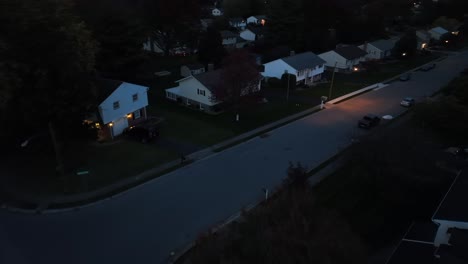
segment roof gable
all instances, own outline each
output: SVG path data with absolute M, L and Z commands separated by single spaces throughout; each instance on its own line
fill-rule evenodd
M 371 45 L 382 51 L 387 51 L 393 49 L 393 48 L 395 44 L 390 40 L 381 39 L 368 43 Z
M 433 28 L 430 30 L 434 32 L 442 35 L 447 33 L 449 32 L 445 29 L 441 27 L 437 27 Z
M 317 66 L 321 65 L 325 63 L 325 61 L 312 52 L 306 52 L 302 53 L 287 57 L 280 59 L 282 60 L 286 63 L 292 67 L 297 70 L 301 70 L 309 68 L 313 68 Z
M 336 48 L 334 51 L 341 56 L 348 60 L 356 59 L 364 56 L 368 53 L 365 51 L 355 46 L 351 45 L 347 46 L 345 46 Z

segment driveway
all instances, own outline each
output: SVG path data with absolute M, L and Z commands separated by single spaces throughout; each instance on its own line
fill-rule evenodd
M 170 252 L 181 249 L 201 233 L 218 224 L 242 208 L 261 199 L 263 187 L 272 189 L 280 184 L 285 175 L 289 161 L 300 162 L 308 167 L 313 168 L 337 153 L 349 144 L 352 137 L 363 135 L 368 132 L 357 129 L 356 122 L 363 115 L 370 112 L 380 115 L 398 115 L 405 110 L 398 104 L 402 97 L 410 96 L 419 100 L 431 94 L 446 84 L 468 65 L 468 51 L 451 57 L 439 63 L 436 68 L 428 72 L 415 72 L 409 82 L 395 82 L 385 88 L 362 95 L 328 108 L 270 132 L 268 137 L 258 137 L 239 145 L 196 162 L 145 184 L 114 198 L 77 211 L 43 215 L 26 215 L 0 211 L 0 263 L 22 264 L 105 263 L 165 263 Z

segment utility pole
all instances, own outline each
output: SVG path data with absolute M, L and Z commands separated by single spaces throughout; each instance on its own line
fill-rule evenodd
M 332 94 L 332 90 L 334 82 L 334 78 L 337 64 L 337 63 L 336 61 L 333 69 L 333 70 L 331 82 L 331 85 L 330 86 L 328 99 L 330 100 L 332 97 L 331 98 Z
M 287 74 L 287 96 L 286 94 L 287 104 L 289 101 L 289 93 L 290 79 L 290 75 L 288 74 L 288 70 L 285 70 L 285 74 Z

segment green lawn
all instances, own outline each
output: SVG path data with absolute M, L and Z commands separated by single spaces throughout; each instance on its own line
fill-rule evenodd
M 69 153 L 66 157 L 69 162 L 69 176 L 79 178 L 75 173 L 79 171 L 89 171 L 89 175 L 87 176 L 89 189 L 96 189 L 129 177 L 134 176 L 147 170 L 178 158 L 179 153 L 164 148 L 160 148 L 153 144 L 144 144 L 137 142 L 122 139 L 113 142 L 101 144 L 96 143 L 90 144 L 86 144 L 72 146 L 73 152 Z M 70 186 L 77 186 L 76 182 Z M 70 190 L 74 192 L 79 190 Z

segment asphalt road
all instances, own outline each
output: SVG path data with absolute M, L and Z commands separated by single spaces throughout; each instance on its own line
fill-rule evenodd
M 134 189 L 120 196 L 74 212 L 40 215 L 23 215 L 0 210 L 0 264 L 26 264 L 125 263 L 164 263 L 171 251 L 179 249 L 194 239 L 202 232 L 219 223 L 242 208 L 262 198 L 262 188 L 273 188 L 279 185 L 285 176 L 289 161 L 300 162 L 311 169 L 328 159 L 350 143 L 352 137 L 368 133 L 356 128 L 356 122 L 363 115 L 370 112 L 380 115 L 398 115 L 405 110 L 398 104 L 402 97 L 410 96 L 420 100 L 436 91 L 446 84 L 468 65 L 468 52 L 456 56 L 452 56 L 440 63 L 431 72 L 415 72 L 409 82 L 396 82 L 386 87 L 349 100 L 270 132 L 267 137 L 258 137 L 220 153 L 210 156 Z

